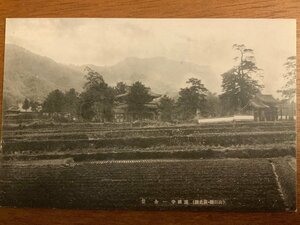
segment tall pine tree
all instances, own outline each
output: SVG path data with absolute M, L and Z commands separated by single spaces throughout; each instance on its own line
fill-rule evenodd
M 253 50 L 245 47 L 245 45 L 240 45 L 234 44 L 233 49 L 237 51 L 239 55 L 235 58 L 237 65 L 232 68 L 228 71 L 221 75 L 222 77 L 222 84 L 223 94 L 221 94 L 220 99 L 222 100 L 226 112 L 232 114 L 238 112 L 244 107 L 246 106 L 250 99 L 260 92 L 263 87 L 259 80 L 260 73 L 261 69 L 258 68 L 255 61 L 254 54 Z

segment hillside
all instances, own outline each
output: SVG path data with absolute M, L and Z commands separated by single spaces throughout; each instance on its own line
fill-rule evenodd
M 49 92 L 55 89 L 66 90 L 73 88 L 80 92 L 84 83 L 84 68 L 88 66 L 100 73 L 104 77 L 105 81 L 111 85 L 115 85 L 117 82 L 122 81 L 130 84 L 136 81 L 141 81 L 147 86 L 151 87 L 155 92 L 172 96 L 176 95 L 180 89 L 186 86 L 185 82 L 192 77 L 200 78 L 207 88 L 212 91 L 217 91 L 219 85 L 215 76 L 208 66 L 201 66 L 193 63 L 177 61 L 161 57 L 149 58 L 127 58 L 114 65 L 108 66 L 84 65 L 77 66 L 60 64 L 49 58 L 35 54 L 21 47 L 15 45 L 7 44 L 5 52 L 4 98 L 7 105 L 11 106 L 21 102 L 26 98 L 37 100 L 43 100 Z
M 86 65 L 103 75 L 105 81 L 110 84 L 114 84 L 119 81 L 122 81 L 130 84 L 138 80 L 144 83 L 155 91 L 162 94 L 167 94 L 173 96 L 177 94 L 180 89 L 186 86 L 186 82 L 189 78 L 193 77 L 201 79 L 204 84 L 212 91 L 216 91 L 219 84 L 216 84 L 216 78 L 208 66 L 202 66 L 193 63 L 176 61 L 162 57 L 148 58 L 140 58 L 130 57 L 132 58 L 127 58 L 112 66 L 105 66 Z M 82 71 L 85 66 L 81 66 L 76 68 Z
M 67 90 L 72 87 L 76 88 L 77 90 L 81 89 L 83 82 L 83 76 L 81 72 L 72 69 L 66 65 L 60 64 L 47 57 L 44 57 L 33 53 L 21 47 L 15 45 L 7 44 L 5 48 L 4 83 L 4 97 L 9 106 L 22 101 L 26 98 L 35 99 L 33 100 L 43 99 L 51 91 L 55 89 Z

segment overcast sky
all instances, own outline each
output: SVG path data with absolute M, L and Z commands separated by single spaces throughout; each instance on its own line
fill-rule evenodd
M 7 19 L 6 28 L 6 43 L 16 44 L 38 54 L 49 57 L 60 63 L 77 64 L 112 65 L 127 57 L 139 57 L 143 58 L 163 56 L 171 59 L 194 62 L 200 65 L 209 65 L 213 72 L 218 75 L 230 69 L 234 64 L 233 59 L 237 53 L 232 48 L 232 44 L 245 44 L 247 48 L 253 48 L 257 64 L 263 70 L 265 87 L 264 92 L 276 95 L 276 91 L 283 85 L 282 75 L 283 71 L 283 64 L 289 56 L 296 55 L 296 20 L 276 19 L 271 20 L 261 19 L 252 20 L 244 19 L 226 20 L 214 19 Z

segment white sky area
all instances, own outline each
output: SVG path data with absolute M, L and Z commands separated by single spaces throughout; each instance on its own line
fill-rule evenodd
M 80 64 L 112 65 L 128 57 L 146 58 L 151 57 L 165 57 L 180 61 L 188 61 L 203 65 L 208 65 L 216 75 L 224 73 L 234 65 L 233 58 L 238 55 L 232 48 L 232 44 L 245 44 L 247 48 L 253 48 L 257 64 L 263 71 L 265 88 L 263 93 L 280 96 L 275 92 L 283 86 L 282 74 L 284 70 L 283 65 L 288 57 L 296 54 L 296 20 L 290 19 L 6 19 L 6 42 L 18 45 L 38 54 L 49 57 L 60 63 L 82 65 Z

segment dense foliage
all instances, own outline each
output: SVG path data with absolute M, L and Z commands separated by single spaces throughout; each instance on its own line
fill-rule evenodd
M 252 49 L 248 49 L 245 45 L 238 45 L 234 44 L 232 48 L 240 54 L 234 59 L 237 61 L 237 65 L 232 68 L 228 71 L 222 74 L 222 85 L 223 93 L 220 97 L 223 103 L 224 111 L 230 114 L 237 112 L 239 112 L 242 108 L 246 106 L 250 99 L 254 97 L 264 86 L 260 83 L 258 77 L 260 70 L 257 66 L 255 60 Z
M 290 56 L 289 58 L 288 56 L 286 63 L 284 64 L 285 70 L 285 74 L 284 72 L 283 76 L 286 82 L 284 86 L 283 85 L 282 90 L 279 90 L 284 98 L 291 99 L 294 97 L 295 97 L 296 91 L 296 57 L 294 56 Z
M 177 102 L 178 118 L 181 120 L 188 120 L 193 119 L 196 115 L 198 111 L 205 113 L 206 109 L 205 110 L 206 104 L 206 98 L 208 91 L 205 87 L 201 82 L 201 80 L 194 78 L 190 78 L 186 83 L 190 85 L 189 87 L 183 88 L 181 89 L 179 93 L 179 97 Z
M 23 103 L 22 107 L 26 112 L 30 107 L 30 103 L 28 99 L 26 97 Z
M 145 104 L 151 101 L 152 99 L 151 95 L 149 94 L 148 90 L 141 82 L 137 81 L 131 87 L 127 97 L 128 109 L 131 112 L 138 113 L 136 114 L 141 114 L 145 112 L 146 110 Z
M 166 95 L 165 95 L 160 99 L 158 108 L 159 108 L 160 115 L 160 119 L 163 121 L 168 122 L 172 121 L 175 117 L 175 100 L 171 98 Z
M 63 111 L 63 107 L 65 103 L 64 94 L 63 92 L 57 89 L 53 91 L 49 93 L 49 94 L 43 103 L 43 111 L 51 114 L 55 113 L 59 113 Z
M 80 96 L 80 116 L 85 119 L 104 122 L 105 121 L 110 121 L 112 118 L 112 109 L 114 97 L 114 92 L 113 88 L 109 87 L 105 82 L 103 78 L 99 73 L 94 71 L 86 67 L 87 73 L 86 77 L 87 81 L 84 86 L 84 90 Z

